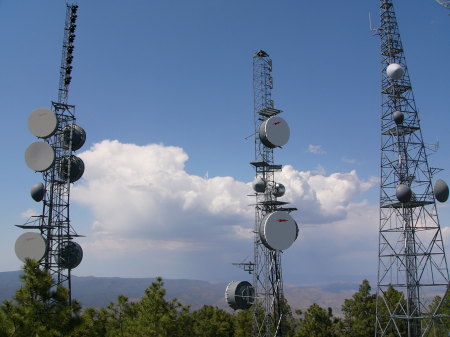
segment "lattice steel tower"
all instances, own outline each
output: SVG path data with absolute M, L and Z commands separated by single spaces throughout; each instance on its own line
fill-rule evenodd
M 275 173 L 281 171 L 282 165 L 274 164 L 274 148 L 284 146 L 287 142 L 290 135 L 289 127 L 284 119 L 278 116 L 282 111 L 274 108 L 271 92 L 273 85 L 271 73 L 272 69 L 272 61 L 266 52 L 259 50 L 253 57 L 254 118 L 255 138 L 255 161 L 250 163 L 255 169 L 255 178 L 253 185 L 256 200 L 255 209 L 254 240 L 254 262 L 238 264 L 246 270 L 253 274 L 253 286 L 248 282 L 233 281 L 227 286 L 226 296 L 228 303 L 235 309 L 251 309 L 253 314 L 253 336 L 285 336 L 283 331 L 285 315 L 281 261 L 281 253 L 292 245 L 298 235 L 298 226 L 289 213 L 297 209 L 285 207 L 287 203 L 276 199 L 284 195 L 285 187 L 275 181 Z
M 71 270 L 80 264 L 82 257 L 82 248 L 72 239 L 79 236 L 71 226 L 70 217 L 70 184 L 81 178 L 84 171 L 84 162 L 73 153 L 82 147 L 86 138 L 85 131 L 79 126 L 75 124 L 75 106 L 68 104 L 68 95 L 71 78 L 77 14 L 78 6 L 74 4 L 67 4 L 58 93 L 58 100 L 52 103 L 51 109 L 42 108 L 33 111 L 28 120 L 28 126 L 31 132 L 40 139 L 28 147 L 25 154 L 25 159 L 28 166 L 35 171 L 42 172 L 43 183 L 36 183 L 31 190 L 31 195 L 34 200 L 42 203 L 42 211 L 41 215 L 31 217 L 21 228 L 39 230 L 39 233 L 28 232 L 19 237 L 16 243 L 16 253 L 23 262 L 26 258 L 32 258 L 40 261 L 41 267 L 49 272 L 53 278 L 56 285 L 62 285 L 69 289 L 69 300 L 71 300 Z
M 426 147 L 423 141 L 418 112 L 416 107 L 392 0 L 380 0 L 381 25 L 378 31 L 381 38 L 382 92 L 381 135 L 381 171 L 378 280 L 377 287 L 376 336 L 433 336 L 432 332 L 440 317 L 439 312 L 442 302 L 432 309 L 430 305 L 435 295 L 439 295 L 443 298 L 446 293 L 449 282 L 448 270 L 436 206 L 436 200 L 444 202 L 448 197 L 448 186 L 441 179 L 436 182 L 433 190 L 431 179 L 440 169 L 429 168 Z M 397 290 L 399 296 L 392 290 Z

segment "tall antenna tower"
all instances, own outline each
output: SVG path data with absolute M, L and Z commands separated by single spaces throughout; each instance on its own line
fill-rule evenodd
M 438 3 L 448 9 L 450 9 L 450 1 L 448 0 L 436 0 Z
M 52 103 L 51 109 L 41 108 L 32 112 L 28 120 L 28 128 L 40 140 L 31 144 L 25 151 L 25 161 L 30 168 L 37 172 L 42 172 L 42 182 L 35 184 L 31 190 L 31 196 L 37 202 L 42 202 L 42 211 L 41 215 L 31 217 L 25 224 L 17 227 L 29 230 L 36 230 L 40 232 L 28 232 L 23 234 L 17 239 L 15 248 L 17 256 L 23 261 L 27 258 L 38 260 L 42 268 L 48 271 L 53 278 L 55 285 L 64 285 L 69 291 L 69 303 L 71 299 L 71 269 L 75 268 L 81 262 L 83 254 L 81 246 L 72 239 L 79 236 L 72 227 L 70 221 L 70 185 L 82 177 L 84 170 L 84 162 L 73 153 L 82 147 L 86 138 L 85 131 L 75 123 L 75 106 L 68 104 L 69 87 L 71 79 L 74 45 L 78 5 L 72 4 L 67 4 L 58 93 L 58 100 Z
M 229 284 L 226 291 L 226 300 L 233 309 L 251 309 L 253 314 L 253 336 L 285 336 L 283 329 L 286 309 L 284 301 L 281 261 L 281 253 L 292 245 L 298 236 L 298 226 L 294 219 L 290 216 L 290 212 L 297 209 L 285 207 L 287 203 L 276 199 L 284 195 L 285 187 L 281 184 L 275 182 L 275 173 L 281 171 L 282 165 L 275 165 L 273 150 L 286 144 L 290 135 L 289 127 L 285 120 L 278 116 L 282 111 L 274 108 L 274 103 L 271 97 L 271 91 L 273 87 L 272 73 L 272 61 L 266 52 L 258 50 L 253 57 L 254 118 L 255 138 L 255 160 L 251 164 L 255 170 L 255 179 L 253 183 L 254 195 L 256 200 L 255 209 L 254 240 L 254 262 L 236 264 L 253 275 L 253 285 L 246 281 L 234 281 Z
M 377 285 L 376 336 L 430 336 L 441 315 L 439 313 L 442 302 L 433 307 L 430 306 L 435 295 L 445 297 L 449 282 L 449 275 L 436 205 L 436 200 L 443 202 L 447 200 L 449 192 L 447 184 L 441 180 L 436 181 L 433 191 L 431 179 L 440 169 L 429 168 L 426 147 L 423 141 L 418 112 L 416 106 L 392 0 L 380 0 L 381 26 L 378 30 L 381 40 L 381 54 L 382 76 L 381 90 L 382 98 L 381 131 L 381 171 L 378 280 Z M 395 295 L 394 288 L 400 296 Z

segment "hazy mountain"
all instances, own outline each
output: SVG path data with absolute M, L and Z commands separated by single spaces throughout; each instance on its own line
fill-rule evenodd
M 117 295 L 124 295 L 133 300 L 139 299 L 154 280 L 153 278 L 129 278 L 107 277 L 80 277 L 72 276 L 72 296 L 81 302 L 84 307 L 102 307 L 117 299 Z M 331 307 L 336 314 L 340 313 L 341 306 L 345 298 L 351 298 L 352 294 L 357 290 L 359 285 L 354 283 L 330 283 L 317 285 L 299 286 L 284 285 L 285 295 L 293 309 L 305 309 L 315 302 L 324 307 Z M 211 305 L 230 310 L 225 301 L 224 294 L 227 283 L 218 283 L 194 280 L 181 280 L 164 279 L 164 287 L 167 291 L 166 299 L 176 298 L 183 304 L 190 305 L 194 311 L 204 305 Z M 15 291 L 20 285 L 19 277 L 20 271 L 0 272 L 0 303 L 12 297 Z

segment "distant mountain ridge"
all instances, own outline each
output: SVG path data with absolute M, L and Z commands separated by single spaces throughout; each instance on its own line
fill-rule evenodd
M 125 295 L 131 300 L 138 300 L 156 278 L 130 278 L 108 277 L 82 277 L 72 276 L 72 297 L 80 301 L 83 307 L 103 307 L 116 300 L 119 295 Z M 346 298 L 350 298 L 358 289 L 359 285 L 355 283 L 331 283 L 305 286 L 298 286 L 284 285 L 285 296 L 293 309 L 306 309 L 315 302 L 323 307 L 331 307 L 336 315 L 340 314 L 342 304 Z M 164 287 L 167 291 L 166 299 L 176 298 L 185 305 L 190 305 L 193 311 L 205 305 L 217 306 L 228 311 L 232 311 L 225 302 L 224 293 L 227 283 L 180 279 L 163 279 Z M 11 272 L 0 272 L 0 302 L 11 298 L 20 284 L 19 277 L 22 271 L 13 271 Z

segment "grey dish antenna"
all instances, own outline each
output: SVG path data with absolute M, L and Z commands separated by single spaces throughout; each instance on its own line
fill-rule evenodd
M 59 165 L 59 173 L 62 180 L 68 180 L 72 183 L 80 179 L 84 172 L 85 167 L 82 159 L 74 155 L 68 156 L 61 158 Z
M 440 202 L 442 202 L 442 203 L 447 201 L 449 196 L 449 188 L 445 181 L 444 181 L 440 179 L 436 181 L 433 191 L 436 199 Z
M 407 202 L 411 201 L 412 197 L 412 192 L 411 188 L 407 185 L 403 184 L 399 184 L 396 190 L 396 196 L 399 201 L 403 203 L 407 203 Z
M 266 215 L 262 220 L 260 225 L 259 232 L 262 243 L 270 250 L 280 251 L 285 250 L 293 244 L 297 238 L 298 234 L 298 225 L 288 212 L 282 211 L 276 211 Z
M 254 301 L 254 290 L 252 286 L 249 282 L 245 281 L 233 281 L 228 284 L 225 293 L 225 298 L 228 304 L 232 309 L 237 310 L 239 309 L 244 310 L 249 309 L 252 305 Z
M 55 151 L 48 143 L 44 142 L 34 142 L 28 146 L 25 152 L 25 161 L 29 168 L 33 170 L 38 172 L 42 172 L 47 170 L 52 167 L 55 161 Z
M 71 241 L 64 241 L 58 248 L 58 254 L 56 258 L 58 264 L 61 268 L 68 269 L 72 269 L 77 267 L 81 263 L 83 256 L 83 251 L 81 247 L 78 243 Z
M 58 123 L 57 117 L 54 112 L 49 109 L 45 108 L 41 108 L 33 111 L 30 115 L 28 119 L 28 127 L 31 133 L 37 137 L 41 138 L 45 138 L 49 137 L 53 135 L 57 129 Z
M 47 245 L 45 240 L 41 234 L 33 232 L 26 232 L 19 236 L 15 244 L 15 252 L 18 258 L 23 262 L 27 259 L 33 259 L 38 261 L 42 259 L 46 253 L 47 249 L 46 250 Z
M 69 149 L 71 144 L 71 151 L 75 151 L 79 149 L 84 145 L 86 138 L 86 133 L 84 129 L 76 124 L 71 124 L 66 126 L 62 130 L 61 139 L 62 147 L 65 149 Z
M 276 183 L 272 192 L 273 195 L 278 198 L 278 197 L 282 197 L 285 193 L 286 190 L 284 185 L 280 183 Z
M 36 183 L 35 186 L 34 184 L 30 190 L 30 194 L 34 201 L 38 202 L 42 201 L 45 195 L 45 188 L 43 184 L 41 183 Z
M 400 111 L 394 111 L 392 115 L 394 121 L 397 125 L 401 125 L 404 121 L 404 114 Z
M 259 130 L 259 134 L 261 142 L 266 146 L 270 148 L 274 148 L 284 146 L 288 142 L 290 135 L 290 129 L 287 123 L 283 118 L 277 116 L 273 116 L 261 123 Z
M 255 192 L 259 193 L 263 193 L 265 191 L 267 184 L 265 180 L 261 177 L 256 177 L 252 184 L 252 186 Z

